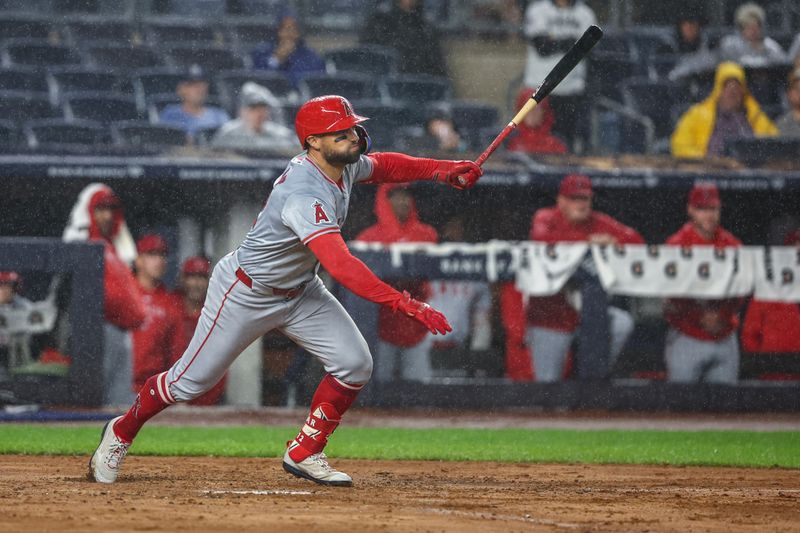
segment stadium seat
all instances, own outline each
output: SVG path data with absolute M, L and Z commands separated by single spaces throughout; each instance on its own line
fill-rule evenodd
M 163 94 L 170 94 L 174 95 L 177 87 L 184 77 L 184 72 L 180 69 L 169 67 L 160 67 L 162 68 L 144 69 L 135 71 L 132 75 L 132 81 L 135 90 L 140 97 L 144 101 L 153 96 Z
M 277 98 L 283 100 L 297 99 L 297 94 L 290 82 L 282 73 L 269 71 L 228 70 L 220 72 L 216 78 L 217 92 L 228 108 L 238 107 L 238 95 L 243 84 L 247 82 L 254 82 L 266 88 Z
M 671 112 L 673 103 L 688 101 L 688 94 L 684 86 L 665 80 L 653 81 L 645 77 L 628 78 L 622 81 L 621 93 L 623 97 L 623 103 L 637 113 L 647 116 L 654 122 L 656 138 L 668 136 L 672 133 L 674 124 Z
M 200 46 L 225 45 L 225 37 L 222 31 L 210 24 L 192 23 L 169 20 L 164 20 L 156 18 L 144 25 L 144 31 L 148 42 L 155 46 L 167 45 L 172 46 L 183 44 L 187 46 L 193 44 Z
M 230 14 L 235 15 L 254 17 L 260 17 L 269 16 L 270 14 L 279 13 L 284 6 L 286 0 L 238 0 L 229 3 L 228 9 Z
M 29 121 L 23 128 L 30 148 L 44 148 L 61 145 L 87 145 L 108 144 L 110 140 L 107 130 L 99 123 L 91 121 L 66 121 L 60 119 Z
M 480 133 L 482 129 L 494 126 L 498 123 L 499 112 L 494 106 L 482 102 L 462 100 L 441 102 L 431 102 L 425 108 L 426 115 L 437 111 L 449 114 L 452 118 L 454 124 L 471 148 L 476 149 L 480 148 Z
M 418 118 L 412 109 L 405 105 L 397 103 L 386 104 L 376 100 L 365 100 L 352 102 L 354 108 L 357 114 L 371 118 L 365 125 L 373 141 L 373 146 L 377 149 L 386 149 L 395 145 L 395 131 L 399 128 L 418 124 Z
M 186 132 L 182 129 L 162 124 L 154 124 L 144 121 L 125 121 L 112 124 L 111 129 L 112 137 L 117 144 L 130 147 L 163 147 L 182 146 L 186 145 L 188 140 Z
M 397 75 L 384 80 L 382 84 L 385 92 L 389 100 L 415 105 L 423 105 L 428 102 L 449 100 L 451 96 L 451 89 L 449 80 L 443 77 L 419 75 Z
M 51 44 L 46 41 L 34 39 L 9 39 L 3 43 L 3 61 L 5 65 L 27 65 L 44 67 L 62 65 L 76 65 L 81 63 L 81 58 L 76 49 L 61 45 Z
M 139 69 L 160 67 L 164 66 L 164 60 L 161 54 L 148 46 L 134 46 L 127 44 L 115 42 L 92 42 L 87 48 L 87 53 L 94 66 L 121 72 Z
M 164 13 L 174 16 L 205 18 L 211 20 L 220 18 L 224 16 L 226 11 L 226 0 L 170 0 L 166 7 Z
M 32 119 L 40 119 L 61 117 L 62 114 L 52 106 L 48 96 L 45 94 L 22 91 L 0 91 L 0 119 L 10 120 L 19 123 Z
M 325 74 L 311 75 L 301 80 L 299 86 L 303 99 L 329 94 L 336 94 L 344 96 L 351 100 L 377 98 L 379 94 L 372 77 L 363 74 L 348 73 L 329 75 Z
M 657 78 L 665 79 L 678 63 L 681 56 L 678 54 L 656 54 L 651 57 L 649 61 L 652 72 Z
M 61 95 L 72 92 L 81 91 L 108 92 L 122 92 L 126 87 L 126 79 L 119 75 L 112 72 L 86 67 L 52 67 L 48 72 L 60 101 Z
M 20 66 L 0 69 L 0 90 L 28 91 L 46 93 L 50 90 L 45 72 L 33 67 L 26 67 Z
M 626 54 L 596 52 L 592 51 L 589 56 L 587 70 L 587 93 L 593 96 L 604 96 L 616 101 L 622 100 L 619 86 L 621 80 L 634 76 L 637 69 L 637 62 Z
M 243 59 L 227 49 L 211 46 L 204 46 L 192 45 L 190 46 L 180 46 L 174 47 L 168 50 L 167 54 L 172 64 L 177 67 L 187 68 L 193 65 L 199 65 L 204 71 L 214 72 L 227 69 L 242 69 L 245 65 Z
M 328 67 L 328 72 L 354 72 L 382 76 L 386 76 L 396 73 L 398 61 L 398 52 L 392 48 L 369 45 L 342 49 L 332 50 L 324 54 L 324 58 Z
M 128 22 L 120 20 L 99 19 L 97 20 L 90 20 L 76 21 L 69 23 L 67 27 L 70 38 L 74 44 L 78 46 L 95 41 L 104 41 L 122 43 L 127 44 L 141 42 L 142 36 L 133 25 Z
M 83 92 L 64 95 L 64 102 L 65 116 L 69 119 L 88 120 L 106 124 L 126 120 L 137 120 L 143 118 L 134 98 L 128 95 L 91 92 Z
M 58 31 L 50 21 L 38 19 L 9 16 L 0 16 L 0 36 L 4 39 L 32 39 L 47 40 L 59 37 Z
M 269 40 L 274 36 L 277 22 L 265 22 L 261 19 L 257 21 L 239 21 L 231 23 L 227 27 L 228 39 L 230 43 L 238 49 L 240 54 L 249 54 L 252 49 L 257 45 Z
M 20 142 L 20 131 L 15 124 L 15 123 L 9 120 L 0 120 L 0 151 L 7 151 L 17 146 Z

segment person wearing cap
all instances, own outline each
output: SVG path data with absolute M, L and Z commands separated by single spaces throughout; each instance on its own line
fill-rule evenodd
M 28 309 L 33 305 L 31 301 L 24 297 L 18 294 L 18 290 L 20 282 L 20 277 L 18 273 L 13 271 L 0 271 L 0 382 L 7 380 L 8 376 L 6 371 L 14 356 L 9 352 L 13 351 L 13 342 L 12 338 L 14 334 L 9 334 L 3 326 L 7 323 L 4 316 L 4 312 L 13 312 L 24 311 Z
M 747 66 L 761 67 L 785 62 L 787 57 L 782 47 L 773 39 L 764 35 L 766 19 L 764 9 L 756 3 L 749 2 L 737 7 L 734 18 L 739 33 L 726 36 L 720 41 L 719 52 L 719 58 L 723 61 L 732 61 Z
M 295 88 L 304 77 L 312 74 L 321 74 L 325 72 L 325 63 L 321 57 L 307 45 L 302 35 L 301 26 L 296 13 L 292 8 L 284 8 L 278 19 L 278 27 L 274 38 L 255 47 L 251 53 L 253 68 L 283 73 Z
M 201 315 L 202 308 L 206 298 L 211 270 L 209 259 L 202 256 L 193 256 L 186 259 L 181 266 L 179 285 L 173 295 L 181 311 L 182 327 L 184 333 L 182 346 L 180 351 L 176 353 L 176 361 L 189 345 Z M 201 396 L 190 401 L 190 405 L 214 405 L 219 404 L 225 391 L 227 374 L 225 374 L 219 382 Z
M 683 298 L 673 298 L 665 301 L 664 316 L 669 326 L 665 346 L 665 358 L 668 381 L 686 383 L 704 382 L 711 383 L 735 384 L 738 379 L 740 354 L 736 333 L 739 323 L 738 314 L 744 301 L 740 298 L 717 300 L 699 300 Z M 701 245 L 721 248 L 741 246 L 741 241 L 720 226 L 721 203 L 718 187 L 712 183 L 696 183 L 689 193 L 687 209 L 689 220 L 680 230 L 667 239 L 666 244 L 685 247 Z
M 748 90 L 744 70 L 740 65 L 730 62 L 723 62 L 718 65 L 715 76 L 714 88 L 709 96 L 701 102 L 690 107 L 680 119 L 671 138 L 671 152 L 676 158 L 700 158 L 724 155 L 727 143 L 740 138 L 767 137 L 778 135 L 778 130 Z
M 561 242 L 585 242 L 610 245 L 619 244 L 644 244 L 644 239 L 636 230 L 623 224 L 606 214 L 592 210 L 593 191 L 591 180 L 586 175 L 570 174 L 561 181 L 555 206 L 539 209 L 532 218 L 530 240 L 554 244 Z M 569 350 L 580 324 L 580 315 L 574 304 L 573 291 L 569 286 L 555 295 L 547 297 L 532 297 L 528 303 L 528 326 L 526 334 L 526 343 L 532 354 L 533 374 L 536 381 L 549 382 L 559 381 L 565 377 Z M 610 329 L 610 346 L 609 359 L 612 363 L 621 351 L 633 329 L 633 321 L 629 313 L 615 307 L 608 307 Z
M 247 82 L 242 86 L 241 91 L 239 117 L 224 124 L 216 133 L 211 141 L 211 145 L 216 148 L 273 151 L 289 151 L 295 148 L 296 139 L 293 132 L 288 128 L 274 120 L 273 113 L 278 107 L 279 103 L 268 89 L 252 82 Z
M 786 91 L 786 98 L 789 105 L 789 110 L 775 122 L 781 137 L 787 137 L 800 138 L 800 67 L 793 69 L 788 78 L 788 83 Z
M 176 91 L 181 103 L 166 105 L 159 115 L 159 123 L 174 126 L 185 130 L 190 137 L 194 138 L 199 131 L 218 128 L 230 120 L 228 113 L 219 107 L 207 105 L 207 101 L 209 89 L 209 81 L 202 69 L 196 64 L 186 70 L 182 80 L 177 84 Z
M 62 238 L 66 242 L 98 242 L 103 244 L 104 277 L 103 307 L 104 311 L 103 400 L 105 406 L 117 406 L 130 402 L 134 395 L 132 389 L 132 348 L 131 331 L 142 325 L 146 318 L 144 305 L 136 286 L 136 282 L 130 266 L 137 256 L 135 243 L 124 219 L 122 202 L 110 187 L 99 183 L 93 183 L 84 188 L 73 207 Z
M 184 341 L 183 325 L 180 308 L 172 294 L 168 291 L 163 282 L 167 267 L 168 245 L 162 236 L 155 234 L 145 234 L 137 242 L 138 255 L 135 264 L 137 286 L 146 310 L 146 318 L 142 326 L 133 331 L 133 390 L 138 391 L 152 374 L 165 370 L 183 353 Z

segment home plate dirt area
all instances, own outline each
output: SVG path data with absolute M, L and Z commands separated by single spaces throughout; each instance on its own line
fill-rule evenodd
M 456 531 L 460 533 L 475 531 L 800 531 L 800 476 L 796 470 L 646 466 L 520 464 L 471 462 L 334 460 L 335 465 L 354 476 L 354 488 L 326 488 L 290 476 L 281 469 L 280 459 L 129 456 L 116 485 L 101 485 L 86 480 L 88 456 L 6 456 L 0 456 L 0 531 L 193 531 L 235 532 L 250 531 Z

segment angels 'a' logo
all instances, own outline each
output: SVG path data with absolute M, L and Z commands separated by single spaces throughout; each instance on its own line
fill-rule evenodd
M 323 221 L 326 222 L 331 222 L 328 216 L 325 212 L 321 202 L 317 201 L 312 205 L 315 209 L 315 224 L 318 224 Z
M 354 113 L 350 104 L 349 101 L 344 98 L 341 99 L 343 110 L 344 108 L 345 116 L 353 116 Z

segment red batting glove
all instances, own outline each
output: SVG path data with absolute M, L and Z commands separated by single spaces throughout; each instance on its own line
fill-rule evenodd
M 410 295 L 407 291 L 403 291 L 401 298 L 392 303 L 391 308 L 395 311 L 399 310 L 408 316 L 413 318 L 426 326 L 431 333 L 443 335 L 453 330 L 452 328 L 444 315 L 430 306 L 429 304 L 412 299 Z
M 445 160 L 438 160 L 433 179 L 437 181 L 442 181 L 455 188 L 460 190 L 472 188 L 483 173 L 482 168 L 472 161 L 466 160 L 453 161 Z

